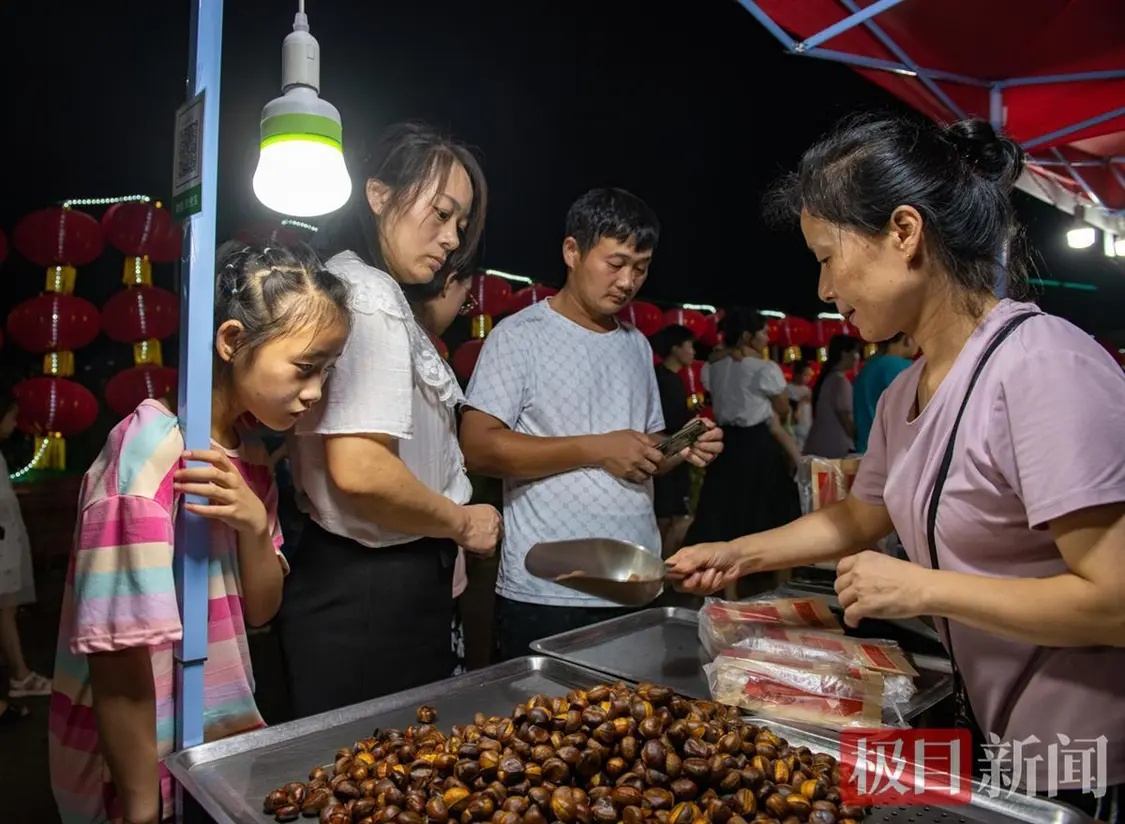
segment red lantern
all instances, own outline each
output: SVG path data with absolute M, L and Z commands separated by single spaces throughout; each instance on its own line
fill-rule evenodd
M 141 286 L 120 292 L 107 301 L 102 311 L 102 327 L 108 337 L 120 343 L 131 343 L 148 338 L 164 338 L 173 335 L 179 326 L 179 299 L 172 292 L 157 287 Z
M 17 305 L 9 315 L 7 323 L 8 334 L 19 347 L 34 353 L 50 353 L 44 360 L 44 373 L 65 377 L 73 374 L 73 350 L 86 346 L 96 338 L 99 330 L 99 315 L 97 309 L 86 300 L 70 295 L 55 293 L 44 293 Z
M 494 275 L 478 272 L 472 279 L 471 292 L 477 308 L 471 324 L 471 334 L 473 338 L 483 339 L 491 331 L 493 323 L 492 318 L 501 314 L 506 310 L 512 295 L 511 285 L 507 279 Z
M 664 325 L 680 325 L 689 329 L 697 340 L 706 330 L 706 320 L 704 315 L 696 310 L 677 308 L 667 310 L 664 314 Z
M 153 247 L 153 240 L 163 234 L 167 234 L 173 221 L 168 211 L 153 203 L 137 202 L 123 202 L 111 205 L 102 218 L 101 224 L 106 240 L 126 255 L 141 256 L 150 254 Z
M 809 343 L 814 333 L 812 323 L 802 318 L 794 316 L 787 316 L 777 320 L 777 345 L 784 347 L 783 362 L 790 363 L 801 359 L 801 348 Z
M 513 292 L 505 308 L 506 314 L 513 314 L 558 293 L 558 289 L 538 284 L 533 284 Z
M 663 313 L 655 305 L 641 301 L 634 301 L 629 304 L 618 313 L 618 317 L 632 325 L 648 338 L 664 326 Z
M 183 253 L 183 246 L 182 225 L 177 222 L 171 222 L 165 230 L 158 229 L 154 236 L 150 238 L 150 250 L 147 255 L 152 263 L 169 263 L 181 258 Z
M 76 267 L 92 262 L 102 253 L 104 242 L 100 224 L 89 214 L 73 209 L 56 207 L 36 211 L 22 218 L 13 230 L 13 243 L 23 256 L 32 262 L 47 269 L 46 290 L 68 294 L 73 291 Z
M 106 239 L 126 256 L 123 273 L 123 282 L 127 285 L 140 284 L 151 285 L 151 259 L 154 253 L 168 254 L 169 240 L 172 236 L 173 221 L 168 211 L 162 208 L 159 203 L 135 202 L 123 202 L 112 205 L 103 216 L 102 227 Z
M 715 314 L 705 315 L 705 330 L 698 338 L 699 343 L 705 346 L 713 348 L 720 345 L 721 341 L 721 335 L 719 329 L 720 314 L 716 313 Z
M 680 370 L 679 374 L 683 383 L 688 396 L 687 401 L 688 408 L 694 411 L 702 407 L 705 399 L 705 392 L 701 377 L 703 364 L 700 360 L 694 362 Z
M 477 337 L 469 340 L 463 344 L 454 352 L 452 363 L 455 372 L 463 381 L 468 381 L 471 377 L 480 354 L 483 341 Z
M 35 455 L 34 466 L 38 468 L 65 469 L 65 436 L 79 433 L 91 426 L 97 418 L 98 408 L 96 398 L 82 385 L 66 379 L 46 376 L 23 381 L 12 388 L 19 407 L 17 426 L 22 432 L 35 436 Z
M 118 415 L 123 417 L 133 412 L 142 401 L 149 398 L 160 398 L 166 396 L 177 386 L 177 370 L 153 364 L 146 364 L 127 369 L 117 374 L 105 385 L 105 398 L 108 406 Z

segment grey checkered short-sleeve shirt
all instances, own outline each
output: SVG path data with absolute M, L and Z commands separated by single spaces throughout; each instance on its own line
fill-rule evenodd
M 613 332 L 599 333 L 583 328 L 557 313 L 544 300 L 500 322 L 485 341 L 467 393 L 467 404 L 500 420 L 513 431 L 540 437 L 559 437 L 596 434 L 625 429 L 657 434 L 665 429 L 650 347 L 642 333 L 624 324 Z M 653 508 L 651 481 L 642 485 L 618 479 L 600 469 L 580 469 L 532 481 L 505 479 L 504 486 L 505 533 L 496 593 L 516 601 L 548 605 L 598 607 L 612 604 L 528 575 L 524 566 L 525 555 L 537 542 L 592 537 L 608 537 L 631 541 L 659 554 L 660 539 Z

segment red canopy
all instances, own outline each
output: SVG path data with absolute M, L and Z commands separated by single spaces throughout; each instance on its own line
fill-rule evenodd
M 1029 150 L 1033 175 L 1020 186 L 1049 201 L 1056 184 L 1104 209 L 1111 228 L 1119 228 L 1125 209 L 1125 4 L 1119 0 L 739 0 L 790 52 L 843 62 L 935 120 L 946 122 L 968 116 L 984 116 Z

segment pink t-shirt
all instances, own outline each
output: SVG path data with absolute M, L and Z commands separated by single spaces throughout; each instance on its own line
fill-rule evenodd
M 1125 501 L 1125 374 L 1099 344 L 1067 321 L 1046 314 L 1024 321 L 993 354 L 975 387 L 958 432 L 956 449 L 939 505 L 935 535 L 942 569 L 999 578 L 1046 577 L 1068 570 L 1047 528 L 1049 521 L 1088 507 Z M 1033 670 L 1025 690 L 1015 699 L 1007 730 L 995 729 L 1033 656 L 1035 648 L 950 621 L 953 648 L 979 725 L 1010 742 L 1036 735 L 1040 741 L 1039 788 L 1047 787 L 1047 744 L 1059 744 L 1059 734 L 1078 740 L 1107 736 L 1106 779 L 1110 785 L 1125 783 L 1125 648 L 1065 648 L 1049 650 Z M 1003 300 L 974 332 L 922 414 L 911 421 L 923 359 L 904 371 L 880 398 L 866 453 L 851 493 L 866 503 L 886 506 L 908 554 L 915 563 L 930 567 L 925 525 L 928 500 L 954 420 L 979 357 L 996 332 L 1015 314 L 1038 310 L 1032 305 Z
M 80 514 L 63 598 L 50 711 L 49 744 L 52 787 L 63 824 L 116 824 L 123 816 L 116 789 L 100 751 L 87 655 L 129 648 L 149 647 L 156 698 L 156 740 L 158 757 L 162 759 L 174 750 L 173 646 L 182 636 L 172 564 L 175 514 L 182 496 L 173 491 L 173 473 L 183 466 L 184 439 L 176 417 L 157 400 L 145 400 L 111 431 L 105 446 L 84 477 L 79 500 Z M 207 658 L 204 668 L 204 737 L 207 742 L 265 726 L 253 696 L 255 686 L 243 615 L 236 532 L 219 521 L 211 521 Z M 267 509 L 276 552 L 282 541 L 277 515 L 277 495 L 263 445 L 247 441 L 237 450 L 224 450 Z M 161 764 L 161 786 L 166 820 L 174 815 L 172 778 Z M 278 552 L 279 563 L 286 572 L 285 560 Z

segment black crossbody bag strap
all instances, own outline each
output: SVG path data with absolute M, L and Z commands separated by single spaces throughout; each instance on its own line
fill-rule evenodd
M 987 363 L 998 347 L 1023 323 L 1039 313 L 1023 313 L 1009 319 L 990 341 L 976 364 L 950 432 L 928 502 L 926 522 L 926 533 L 931 569 L 940 569 L 936 536 L 936 523 L 940 499 L 953 459 L 957 436 L 962 419 L 976 384 Z M 955 697 L 960 724 L 968 727 L 972 735 L 974 748 L 978 756 L 984 741 L 984 737 L 974 716 L 956 660 L 948 620 L 941 618 L 946 634 L 956 693 Z M 1007 717 L 1027 680 L 1038 658 L 1038 652 L 1032 661 L 1016 685 L 1014 695 L 1009 697 L 1006 711 L 1000 721 L 1003 727 L 1007 727 Z M 974 758 L 974 768 L 981 762 Z

